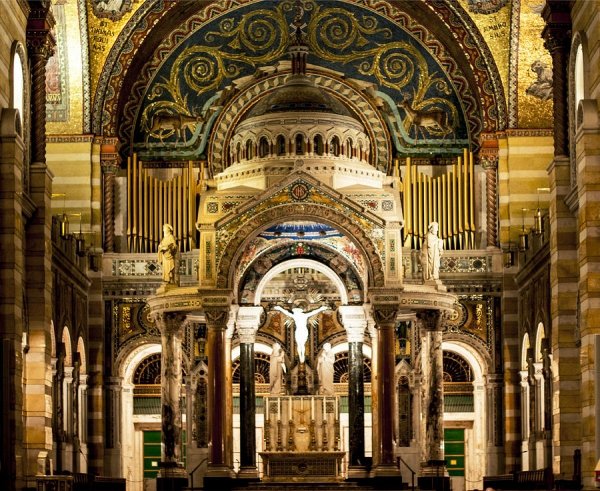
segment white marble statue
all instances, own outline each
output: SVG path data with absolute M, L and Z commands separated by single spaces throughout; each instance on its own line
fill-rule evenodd
M 285 353 L 277 341 L 273 346 L 270 358 L 270 368 L 269 372 L 270 390 L 270 394 L 275 395 L 281 394 L 284 383 L 284 375 L 287 370 L 285 363 Z
M 421 252 L 421 263 L 424 280 L 439 280 L 440 258 L 444 247 L 443 240 L 438 237 L 439 226 L 437 222 L 431 222 L 428 228 L 428 232 L 423 242 Z
M 158 247 L 158 260 L 162 266 L 162 278 L 164 283 L 171 284 L 176 284 L 175 272 L 177 251 L 177 246 L 175 238 L 173 235 L 173 230 L 172 226 L 168 224 L 163 224 L 163 238 Z
M 308 339 L 308 330 L 307 323 L 309 318 L 323 311 L 328 310 L 328 306 L 322 306 L 314 310 L 305 313 L 299 308 L 293 308 L 291 313 L 279 306 L 275 306 L 274 309 L 279 311 L 293 320 L 295 325 L 295 340 L 300 363 L 305 363 L 305 357 L 306 343 Z
M 325 343 L 321 353 L 318 358 L 317 365 L 317 370 L 319 381 L 319 393 L 325 395 L 334 395 L 334 368 L 335 356 L 332 351 L 331 343 Z

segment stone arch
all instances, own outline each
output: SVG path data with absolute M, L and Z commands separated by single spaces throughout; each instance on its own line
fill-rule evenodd
M 81 373 L 87 373 L 87 361 L 85 345 L 84 341 L 82 336 L 79 336 L 77 343 L 77 353 L 79 354 L 80 360 L 80 369 Z
M 56 358 L 57 354 L 56 337 L 55 328 L 53 320 L 51 320 L 50 323 L 50 354 L 52 358 Z
M 285 261 L 274 266 L 268 271 L 257 285 L 254 301 L 254 305 L 260 305 L 260 301 L 262 296 L 262 292 L 267 283 L 276 275 L 286 270 L 296 267 L 310 267 L 320 272 L 329 278 L 337 288 L 343 305 L 347 305 L 348 301 L 348 296 L 344 285 L 338 275 L 329 267 L 315 260 L 302 258 L 303 259 L 294 259 Z
M 236 292 L 236 272 L 245 247 L 261 232 L 271 226 L 283 220 L 303 220 L 320 221 L 338 229 L 351 240 L 366 258 L 367 272 L 367 286 L 377 287 L 384 286 L 384 265 L 377 251 L 376 245 L 364 229 L 353 221 L 346 215 L 325 206 L 300 202 L 275 207 L 254 216 L 238 229 L 224 249 L 217 266 L 217 288 L 232 288 Z
M 546 337 L 546 333 L 545 328 L 543 322 L 539 322 L 537 326 L 536 332 L 534 354 L 534 358 L 536 362 L 542 362 L 542 342 Z
M 17 109 L 21 128 L 27 127 L 29 95 L 28 90 L 29 85 L 28 80 L 27 65 L 28 61 L 22 44 L 15 40 L 11 48 L 11 55 L 9 73 L 10 107 Z M 18 89 L 17 84 L 20 84 L 20 93 Z
M 521 357 L 520 366 L 521 370 L 525 371 L 529 368 L 528 367 L 527 353 L 530 347 L 529 333 L 525 333 L 521 345 Z
M 65 366 L 72 366 L 73 362 L 73 355 L 71 335 L 69 328 L 65 325 L 63 328 L 61 336 L 61 341 L 64 345 L 65 351 Z

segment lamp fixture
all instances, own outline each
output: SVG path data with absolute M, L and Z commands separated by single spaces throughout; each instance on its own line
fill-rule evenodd
M 521 231 L 519 235 L 519 251 L 524 252 L 529 249 L 529 240 L 528 233 L 525 227 L 525 212 L 529 209 L 525 208 L 522 208 L 522 227 Z
M 509 248 L 504 251 L 504 266 L 505 268 L 509 268 L 515 265 L 515 250 L 513 249 L 512 242 L 509 241 L 508 247 Z

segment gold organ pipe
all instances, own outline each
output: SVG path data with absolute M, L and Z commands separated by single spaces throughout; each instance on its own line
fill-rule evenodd
M 469 179 L 468 175 L 469 165 L 469 156 L 466 149 L 464 150 L 463 159 L 464 164 L 463 169 L 463 194 L 465 203 L 464 212 L 464 216 L 465 230 L 467 231 L 471 230 L 469 219 L 469 214 L 471 199 L 469 192 Z
M 154 182 L 154 178 L 150 174 L 147 178 L 147 182 L 146 184 L 148 191 L 148 208 L 146 211 L 148 214 L 148 252 L 154 251 L 154 192 L 153 188 Z
M 184 243 L 185 239 L 185 232 L 183 224 L 183 213 L 184 209 L 183 190 L 183 175 L 186 170 L 182 168 L 182 173 L 178 177 L 178 205 L 177 209 L 178 213 L 178 219 L 179 237 L 182 244 Z
M 154 217 L 153 222 L 154 232 L 154 236 L 155 240 L 153 244 L 153 250 L 157 250 L 158 243 L 161 239 L 161 234 L 159 217 L 158 210 L 158 192 L 157 179 L 153 177 L 152 182 L 153 203 Z
M 143 213 L 144 213 L 142 204 L 143 200 L 143 162 L 138 160 L 137 171 L 137 181 L 136 181 L 138 189 L 137 194 L 137 201 L 136 205 L 137 223 L 136 246 L 136 252 L 140 252 L 143 246 Z M 137 161 L 137 155 L 134 154 L 134 159 L 135 157 Z
M 132 199 L 131 186 L 132 182 L 131 173 L 131 159 L 129 156 L 127 159 L 127 230 L 128 250 L 131 251 L 131 245 L 132 223 Z
M 185 250 L 188 250 L 188 214 L 187 199 L 187 194 L 189 187 L 189 183 L 187 179 L 188 175 L 188 170 L 185 166 L 182 170 L 182 176 L 183 184 L 181 206 L 183 228 L 182 233 L 182 243 Z
M 470 212 L 470 227 L 472 232 L 476 231 L 475 230 L 474 215 L 474 200 L 475 196 L 474 183 L 474 159 L 473 154 L 474 153 L 470 152 L 469 157 L 469 175 L 470 197 L 471 201 Z
M 149 211 L 150 203 L 150 189 L 148 185 L 150 180 L 150 176 L 148 174 L 148 169 L 144 169 L 144 207 L 142 210 L 144 214 L 144 252 L 150 252 L 150 249 L 148 247 L 148 243 L 150 227 L 150 215 Z
M 463 222 L 463 196 L 462 177 L 463 173 L 462 168 L 462 158 L 459 156 L 458 158 L 457 171 L 456 177 L 458 190 L 457 198 L 458 216 L 458 232 L 461 233 L 464 231 Z
M 429 218 L 428 220 L 428 224 L 433 221 L 436 221 L 434 214 L 433 202 L 434 188 L 433 189 L 434 183 L 433 178 L 432 176 L 428 176 L 428 191 L 429 195 L 428 206 L 428 214 Z
M 442 228 L 441 228 L 443 232 L 442 236 L 445 240 L 448 236 L 448 225 L 447 202 L 447 175 L 443 174 L 441 177 L 441 188 L 442 192 L 441 207 L 442 211 L 441 215 L 442 219 Z
M 147 247 L 148 222 L 147 195 L 146 188 L 147 190 L 147 178 L 148 174 L 147 169 L 141 169 L 141 183 L 142 189 L 141 198 L 142 230 L 140 234 L 141 238 L 141 243 L 140 247 L 142 252 L 148 252 Z
M 195 234 L 194 219 L 195 221 L 194 211 L 195 207 L 196 185 L 193 172 L 193 162 L 189 160 L 188 167 L 189 194 L 188 197 L 188 226 L 189 248 L 192 249 L 195 245 Z
M 422 173 L 422 188 L 423 194 L 422 192 L 423 212 L 423 235 L 426 235 L 429 221 L 428 207 L 427 207 L 429 191 L 428 188 L 428 176 Z
M 134 153 L 132 161 L 132 183 L 133 197 L 132 201 L 133 205 L 132 215 L 133 213 L 132 235 L 131 252 L 137 252 L 137 239 L 136 241 L 137 233 L 137 219 L 138 197 L 138 188 L 137 183 L 138 179 L 137 174 L 137 155 Z
M 407 214 L 404 218 L 404 226 L 406 230 L 406 234 L 412 235 L 413 232 L 411 210 L 412 199 L 411 174 L 410 157 L 406 157 L 406 170 L 404 174 L 404 212 Z
M 436 195 L 437 199 L 437 217 L 439 225 L 440 235 L 443 238 L 443 232 L 444 216 L 442 212 L 442 180 L 440 176 L 436 179 L 437 189 Z
M 458 222 L 457 197 L 458 199 L 457 192 L 457 165 L 454 163 L 452 173 L 452 180 L 453 198 L 452 202 L 453 224 L 453 244 L 456 249 L 456 237 L 458 233 Z
M 417 176 L 417 197 L 416 195 L 417 203 L 417 235 L 420 244 L 423 236 L 423 230 L 422 226 L 423 214 L 422 189 L 422 175 L 420 172 Z

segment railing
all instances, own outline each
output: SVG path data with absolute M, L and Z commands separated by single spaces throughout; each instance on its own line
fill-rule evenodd
M 95 476 L 91 474 L 76 473 L 71 475 L 37 476 L 36 479 L 37 486 L 37 491 L 126 491 L 126 480 L 122 478 Z
M 193 491 L 194 487 L 194 474 L 200 467 L 203 464 L 208 461 L 208 458 L 205 458 L 199 462 L 194 468 L 191 472 L 187 473 L 189 474 L 190 487 Z
M 411 473 L 411 484 L 413 491 L 415 488 L 415 477 L 416 473 L 408 464 L 403 458 L 399 456 L 398 459 L 398 465 L 399 469 L 402 468 L 400 464 L 404 464 L 406 467 Z

